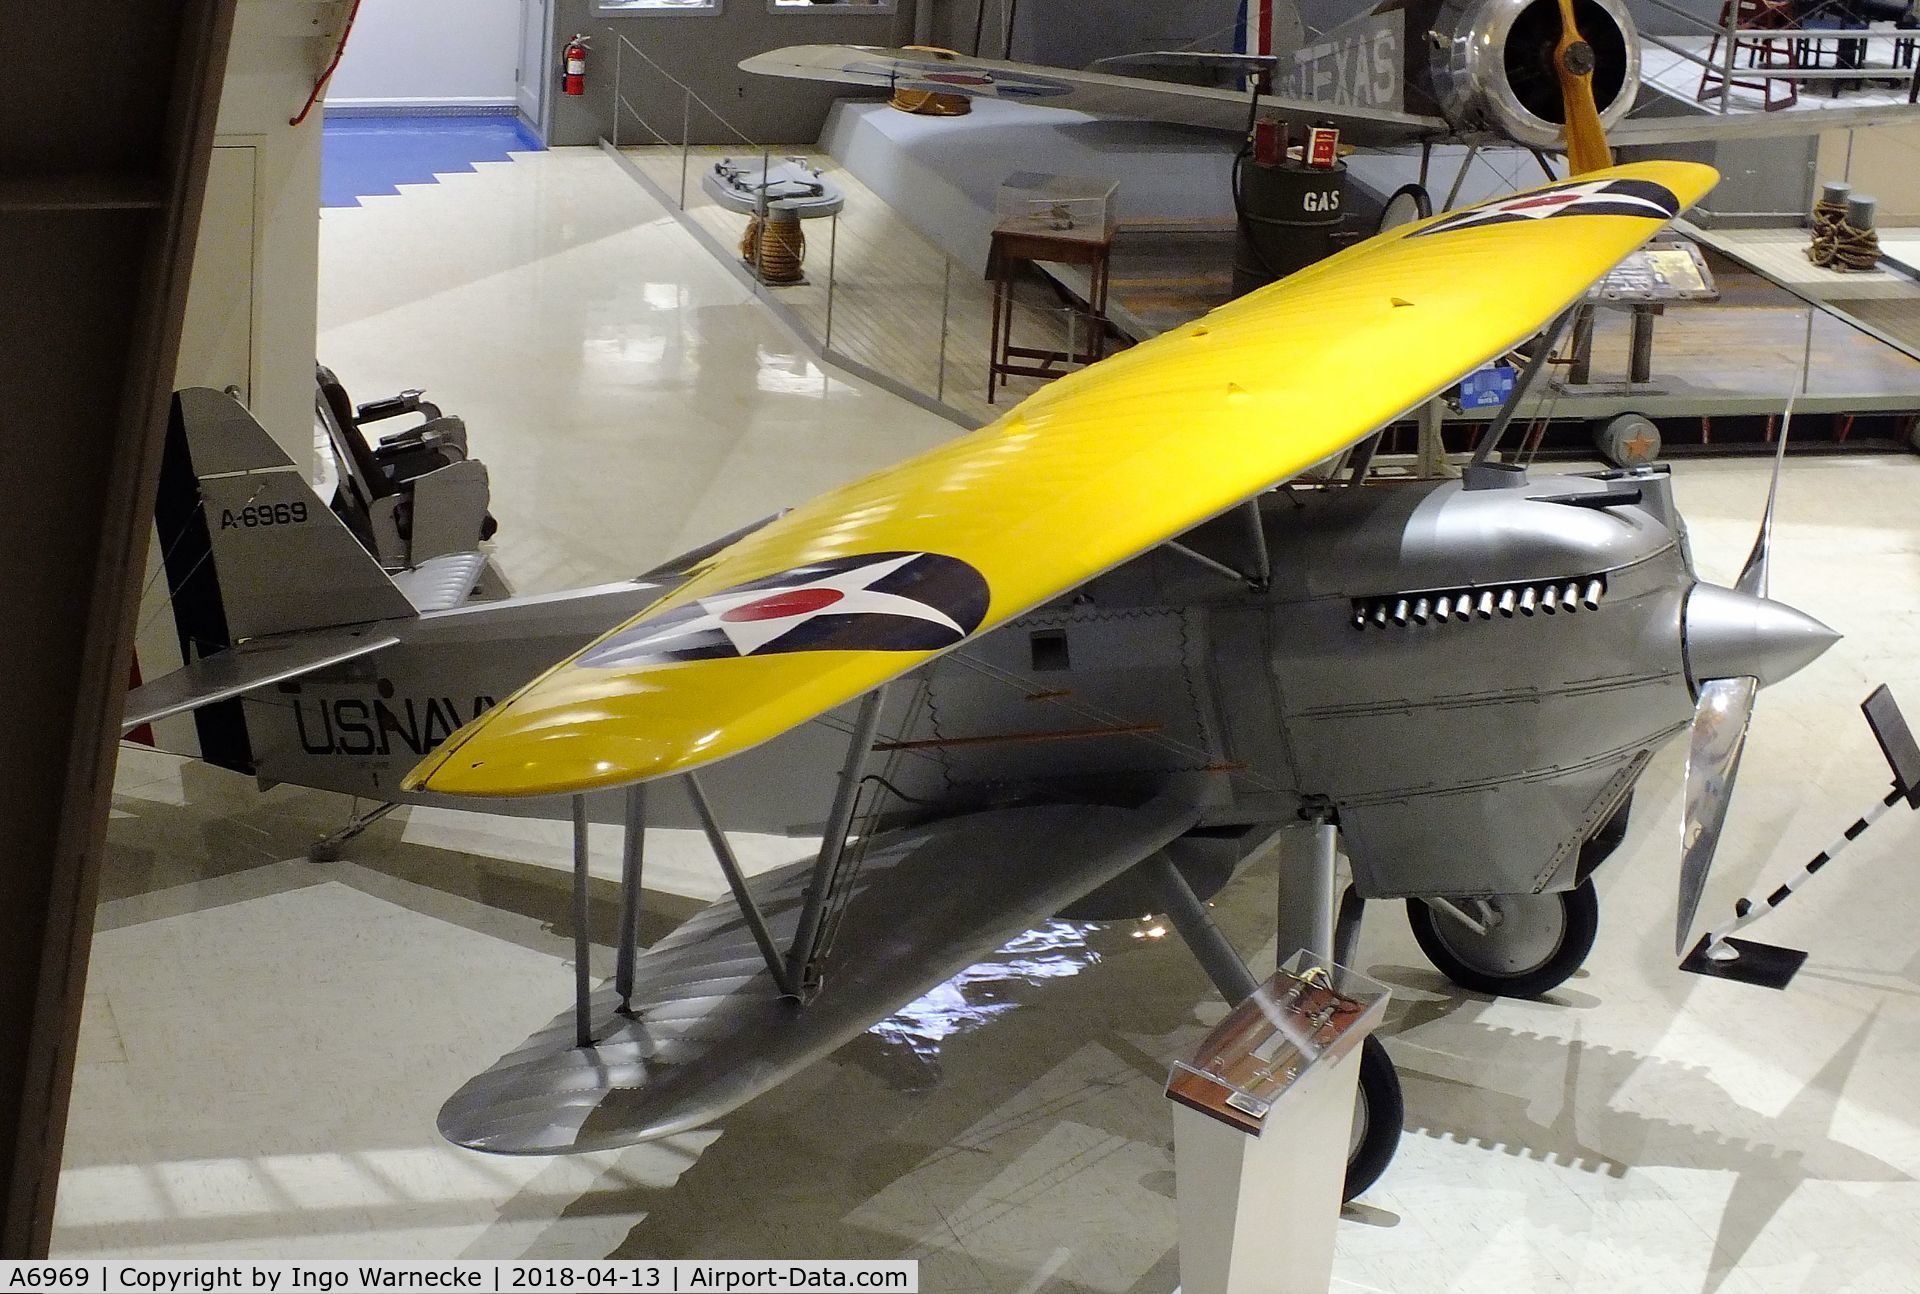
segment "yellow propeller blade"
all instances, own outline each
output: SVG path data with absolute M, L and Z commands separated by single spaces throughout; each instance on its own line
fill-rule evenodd
M 1613 162 L 1592 89 L 1594 61 L 1592 50 L 1578 29 L 1572 0 L 1558 0 L 1563 32 L 1554 53 L 1555 67 L 1562 90 L 1568 156 L 1570 172 L 1576 175 L 1610 167 Z

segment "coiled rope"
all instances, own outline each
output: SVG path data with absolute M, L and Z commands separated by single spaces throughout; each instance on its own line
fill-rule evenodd
M 798 218 L 779 219 L 752 215 L 738 249 L 744 262 L 755 268 L 763 281 L 771 283 L 795 283 L 803 280 L 802 264 L 805 252 L 805 238 Z
M 1814 265 L 1841 271 L 1868 271 L 1876 268 L 1881 253 L 1877 231 L 1871 228 L 1862 229 L 1848 222 L 1846 204 L 1823 199 L 1814 206 L 1812 239 L 1806 253 Z

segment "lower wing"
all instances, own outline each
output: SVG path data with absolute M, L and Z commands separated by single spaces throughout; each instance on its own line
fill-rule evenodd
M 577 1048 L 571 1011 L 453 1095 L 441 1112 L 440 1130 L 455 1143 L 500 1153 L 555 1153 L 627 1146 L 709 1124 L 867 1030 L 1012 938 L 1163 849 L 1193 825 L 1199 810 L 1171 796 L 1134 809 L 1079 805 L 993 810 L 879 836 L 868 845 L 835 937 L 819 994 L 802 1010 L 780 996 L 741 913 L 729 899 L 704 909 L 640 957 L 631 1014 L 618 1013 L 610 991 L 596 998 L 594 1048 Z M 791 939 L 814 864 L 808 859 L 755 877 L 748 883 L 777 944 Z

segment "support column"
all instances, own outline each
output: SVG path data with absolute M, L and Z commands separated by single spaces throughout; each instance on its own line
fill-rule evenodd
M 1282 832 L 1279 839 L 1277 932 L 1278 940 L 1277 957 L 1282 963 L 1303 948 L 1328 960 L 1334 956 L 1335 886 L 1338 828 L 1329 821 L 1317 820 Z
M 1654 319 L 1658 306 L 1637 306 L 1630 313 L 1630 338 L 1629 383 L 1644 385 L 1651 381 Z
M 0 732 L 0 983 L 0 1259 L 45 1258 L 52 1225 L 123 709 L 170 396 L 234 9 L 233 0 L 153 0 L 77 14 L 57 5 L 9 4 L 0 45 L 0 77 L 7 86 L 5 195 L 0 208 L 0 421 L 9 445 L 33 450 L 0 454 L 0 547 L 13 558 L 0 567 L 0 604 L 8 609 L 10 688 Z M 79 60 L 49 58 L 47 51 L 78 41 L 86 52 Z
M 1438 479 L 1448 475 L 1443 434 L 1444 428 L 1442 407 L 1437 399 L 1424 403 L 1418 411 L 1417 474 L 1422 479 Z
M 1594 307 L 1583 305 L 1575 307 L 1570 362 L 1565 382 L 1566 386 L 1578 386 L 1591 384 L 1592 351 L 1595 316 Z

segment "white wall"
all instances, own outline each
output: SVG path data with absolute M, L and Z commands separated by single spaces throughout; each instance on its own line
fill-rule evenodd
M 334 107 L 482 106 L 514 103 L 521 0 L 363 0 L 345 53 L 329 85 L 326 100 Z
M 264 427 L 298 464 L 311 468 L 313 456 L 313 368 L 317 326 L 318 222 L 322 112 L 316 109 L 298 128 L 290 125 L 331 47 L 329 24 L 339 17 L 335 6 L 321 2 L 289 4 L 282 0 L 240 0 L 216 126 L 216 156 L 195 260 L 177 378 L 178 385 L 237 386 Z
M 315 109 L 298 128 L 290 124 L 332 48 L 332 32 L 345 11 L 332 0 L 239 0 L 219 107 L 206 198 L 195 251 L 175 384 L 235 388 L 272 438 L 311 476 L 315 464 L 314 399 L 322 110 Z M 151 679 L 181 667 L 182 659 L 160 567 L 163 550 L 151 540 L 135 649 L 143 677 Z M 154 725 L 161 748 L 192 754 L 198 749 L 192 717 L 180 716 Z
M 1876 222 L 1880 227 L 1920 225 L 1920 169 L 1914 165 L 1916 151 L 1920 151 L 1920 127 L 1902 124 L 1850 131 L 1828 131 L 1820 137 L 1817 167 L 1817 181 L 1849 181 L 1856 193 L 1878 199 Z

